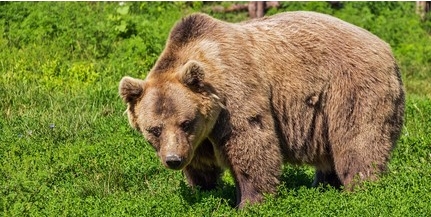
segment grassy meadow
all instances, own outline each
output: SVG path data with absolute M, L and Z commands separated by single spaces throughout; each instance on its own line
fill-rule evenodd
M 213 5 L 227 6 L 231 3 L 173 2 L 0 2 L 0 212 L 2 216 L 416 216 L 431 216 L 431 15 L 423 21 L 415 13 L 415 2 L 344 2 L 342 8 L 332 8 L 327 2 L 282 2 L 280 8 L 268 10 L 267 15 L 294 10 L 310 10 L 330 14 L 369 30 L 389 43 L 400 65 L 407 96 L 405 121 L 402 135 L 393 153 L 388 172 L 377 182 L 367 183 L 355 193 L 348 193 L 329 188 L 311 188 L 314 170 L 310 167 L 294 167 L 287 165 L 283 168 L 282 182 L 276 194 L 267 196 L 265 203 L 240 210 L 235 209 L 235 187 L 230 173 L 225 173 L 222 185 L 215 190 L 207 192 L 189 188 L 181 172 L 164 169 L 152 149 L 139 134 L 130 128 L 124 112 L 126 108 L 118 96 L 118 83 L 124 75 L 144 78 L 161 52 L 172 25 L 180 18 L 195 11 L 208 13 L 220 19 L 237 22 L 248 18 L 245 12 L 215 13 L 210 10 Z

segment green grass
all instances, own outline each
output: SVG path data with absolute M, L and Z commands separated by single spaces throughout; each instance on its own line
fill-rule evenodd
M 332 14 L 368 29 L 390 43 L 400 64 L 407 93 L 406 116 L 402 135 L 393 153 L 388 172 L 377 182 L 369 183 L 354 193 L 341 192 L 330 188 L 311 188 L 313 168 L 284 166 L 281 185 L 276 195 L 268 195 L 265 203 L 240 210 L 235 210 L 235 189 L 231 175 L 225 173 L 221 187 L 209 192 L 189 189 L 181 172 L 164 169 L 152 149 L 139 134 L 131 129 L 124 114 L 125 107 L 118 95 L 118 81 L 125 75 L 144 77 L 162 50 L 170 28 L 180 17 L 193 11 L 203 11 L 226 20 L 241 20 L 246 18 L 245 13 L 215 14 L 208 11 L 211 4 L 177 2 L 173 3 L 148 2 L 130 3 L 121 6 L 117 3 L 55 2 L 1 2 L 0 7 L 0 212 L 3 216 L 431 216 L 431 54 L 430 21 L 421 23 L 414 13 L 414 3 L 360 2 L 345 3 L 343 9 L 332 9 L 325 3 L 282 3 L 282 9 L 269 11 L 270 15 L 285 10 L 313 10 Z

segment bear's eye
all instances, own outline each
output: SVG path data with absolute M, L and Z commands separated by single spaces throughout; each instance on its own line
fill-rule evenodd
M 159 137 L 161 135 L 161 131 L 162 131 L 161 127 L 157 127 L 159 126 L 155 127 L 152 127 L 146 130 L 148 131 L 148 132 L 152 134 L 156 137 Z
M 185 132 L 187 132 L 191 129 L 192 125 L 192 121 L 188 120 L 184 121 L 180 124 L 181 129 Z

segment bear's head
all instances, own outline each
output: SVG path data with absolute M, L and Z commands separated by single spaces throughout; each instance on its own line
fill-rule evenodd
M 194 152 L 203 140 L 208 137 L 212 130 L 222 109 L 223 105 L 219 98 L 211 87 L 205 80 L 205 71 L 203 65 L 196 61 L 191 60 L 181 66 L 174 69 L 162 72 L 158 71 L 154 71 L 150 72 L 145 80 L 142 80 L 129 77 L 125 77 L 120 81 L 119 90 L 120 95 L 124 101 L 128 104 L 127 112 L 130 125 L 142 133 L 146 139 L 154 148 L 163 164 L 167 167 L 173 169 L 182 169 L 190 163 L 194 156 Z

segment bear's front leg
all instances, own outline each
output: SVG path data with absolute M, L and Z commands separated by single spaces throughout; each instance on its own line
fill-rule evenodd
M 237 201 L 236 203 L 238 208 L 243 208 L 247 203 L 252 204 L 262 202 L 264 193 L 273 193 L 275 190 L 275 186 L 271 186 L 268 182 L 266 187 L 266 191 L 261 188 L 263 187 L 258 185 L 262 184 L 264 183 L 255 183 L 255 181 L 257 177 L 252 177 L 248 174 L 239 172 L 233 172 L 233 175 L 235 178 L 236 191 Z
M 204 190 L 210 190 L 215 188 L 221 176 L 222 170 L 218 165 L 214 152 L 213 146 L 208 139 L 204 141 L 197 149 L 194 154 L 194 157 L 191 163 L 183 169 L 185 175 L 189 185 L 193 187 L 198 186 Z
M 210 190 L 214 189 L 217 185 L 219 178 L 220 180 L 222 170 L 218 167 L 212 166 L 202 167 L 204 166 L 196 167 L 189 165 L 183 170 L 189 185 L 193 187 L 198 186 L 203 190 Z
M 262 129 L 257 130 L 250 130 L 250 132 L 246 132 L 239 135 L 237 134 L 225 145 L 224 150 L 231 169 L 232 174 L 235 179 L 237 195 L 237 206 L 241 208 L 248 203 L 254 203 L 261 202 L 265 193 L 275 193 L 277 187 L 279 183 L 279 178 L 281 174 L 282 157 L 280 147 L 277 138 L 273 132 Z

